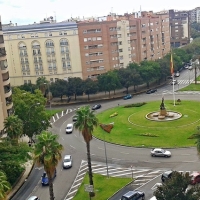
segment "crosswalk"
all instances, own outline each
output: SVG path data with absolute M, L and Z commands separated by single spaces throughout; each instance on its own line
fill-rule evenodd
M 129 168 L 117 167 L 114 165 L 108 165 L 108 175 L 107 172 L 107 167 L 105 164 L 96 162 L 92 162 L 92 170 L 94 174 L 100 174 L 105 176 L 109 175 L 109 177 L 129 177 L 134 179 L 134 182 L 131 184 L 136 187 L 137 187 L 141 186 L 151 180 L 156 176 L 158 176 L 162 174 L 167 169 L 160 169 L 156 170 L 145 168 Z M 64 200 L 72 200 L 78 190 L 86 173 L 88 169 L 87 165 L 87 161 L 82 161 L 79 171 L 74 182 Z
M 177 83 L 178 85 L 182 84 L 186 85 L 190 84 L 194 82 L 194 79 L 188 80 L 190 79 L 186 80 L 177 80 Z M 171 82 L 168 83 L 171 84 Z

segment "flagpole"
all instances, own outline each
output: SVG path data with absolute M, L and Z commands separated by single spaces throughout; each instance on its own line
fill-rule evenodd
M 175 94 L 174 89 L 175 81 L 174 83 L 175 78 L 174 80 L 174 74 L 172 75 L 173 77 L 173 95 L 174 105 L 175 107 Z

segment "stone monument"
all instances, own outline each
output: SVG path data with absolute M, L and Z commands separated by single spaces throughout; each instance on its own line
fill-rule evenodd
M 164 103 L 164 97 L 162 97 L 162 101 L 160 105 L 160 116 L 166 116 L 167 114 Z

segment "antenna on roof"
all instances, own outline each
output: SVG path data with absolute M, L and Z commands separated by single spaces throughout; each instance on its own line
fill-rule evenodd
M 55 21 L 56 23 L 56 12 L 54 10 L 54 15 Z

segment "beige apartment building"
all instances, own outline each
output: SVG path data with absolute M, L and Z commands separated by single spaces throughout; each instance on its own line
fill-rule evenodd
M 12 86 L 17 86 L 22 85 L 25 83 L 31 83 L 35 84 L 38 77 L 43 75 L 48 81 L 53 82 L 58 79 L 62 79 L 66 80 L 70 77 L 82 77 L 82 72 L 80 54 L 78 32 L 77 24 L 74 22 L 65 22 L 57 23 L 50 19 L 46 19 L 38 24 L 34 23 L 35 24 L 19 26 L 11 24 L 3 27 L 3 31 L 5 44 L 6 49 L 11 82 Z
M 9 116 L 13 112 L 12 110 L 13 106 L 12 99 L 12 94 L 10 82 L 8 67 L 6 56 L 6 53 L 4 43 L 2 27 L 1 22 L 1 16 L 0 18 L 0 136 L 3 132 L 4 128 L 4 121 L 8 115 Z
M 134 62 L 139 63 L 144 60 L 153 60 L 160 59 L 170 51 L 169 14 L 155 14 L 152 12 L 141 12 L 132 14 L 118 15 L 112 14 L 102 18 L 97 18 L 78 22 L 78 26 L 80 49 L 82 68 L 83 78 L 85 79 L 89 77 L 95 79 L 99 75 L 113 69 L 118 69 L 122 67 L 127 67 L 128 64 Z

